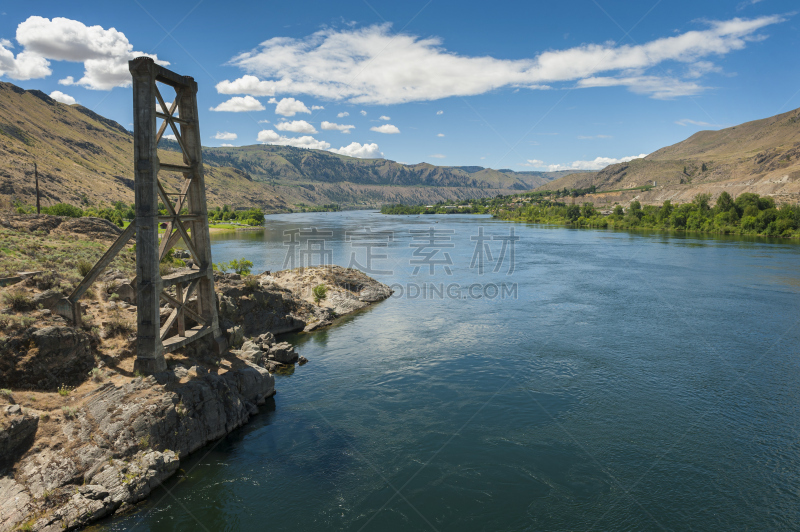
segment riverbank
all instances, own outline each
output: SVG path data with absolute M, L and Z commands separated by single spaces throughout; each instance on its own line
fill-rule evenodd
M 246 423 L 275 392 L 274 373 L 291 373 L 300 359 L 292 345 L 276 340 L 275 334 L 311 330 L 330 325 L 339 316 L 390 296 L 392 290 L 358 271 L 335 267 L 311 268 L 243 277 L 235 274 L 215 274 L 220 320 L 232 348 L 218 357 L 207 343 L 197 342 L 167 356 L 168 371 L 147 377 L 134 373 L 136 308 L 121 288 L 132 280 L 134 254 L 126 249 L 82 301 L 87 310 L 82 327 L 72 327 L 48 308 L 78 281 L 80 262 L 95 261 L 120 231 L 112 223 L 94 219 L 64 220 L 47 216 L 13 216 L 0 218 L 0 272 L 16 272 L 20 266 L 40 272 L 23 276 L 3 290 L 0 350 L 0 530 L 71 530 L 133 506 L 178 470 L 180 459 Z M 322 281 L 328 286 L 328 297 L 317 305 L 306 296 Z M 82 233 L 75 223 L 87 224 L 95 230 Z M 51 264 L 59 264 L 59 269 L 45 269 Z

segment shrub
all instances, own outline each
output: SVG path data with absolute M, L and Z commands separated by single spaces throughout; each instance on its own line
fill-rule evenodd
M 65 418 L 70 419 L 77 417 L 77 412 L 76 408 L 72 407 L 65 406 L 61 408 Z
M 78 207 L 63 203 L 59 203 L 52 206 L 43 208 L 41 212 L 56 216 L 61 216 L 79 218 L 83 216 L 83 211 Z
M 230 263 L 230 268 L 236 273 L 240 275 L 249 275 L 254 264 L 250 261 L 243 258 L 239 260 L 234 259 Z
M 322 300 L 326 299 L 327 295 L 327 288 L 325 284 L 321 284 L 316 286 L 312 289 L 314 299 L 318 306 L 319 306 Z
M 77 264 L 77 269 L 79 274 L 84 277 L 90 272 L 93 267 L 92 263 L 83 259 L 80 259 Z
M 3 293 L 3 302 L 15 311 L 20 312 L 30 310 L 33 306 L 33 300 L 24 292 L 19 290 Z
M 100 382 L 103 381 L 106 376 L 104 371 L 102 369 L 98 368 L 94 368 L 89 372 L 89 376 L 96 382 Z
M 130 324 L 119 318 L 111 318 L 104 327 L 106 332 L 109 337 L 126 337 L 134 332 L 134 328 Z
M 254 276 L 248 276 L 244 281 L 244 286 L 246 290 L 252 292 L 257 289 L 259 285 L 258 278 Z
M 171 264 L 165 263 L 164 264 L 163 262 L 159 264 L 159 274 L 162 278 L 166 276 L 173 271 Z
M 71 391 L 72 390 L 65 385 L 63 384 L 58 388 L 58 392 L 60 396 L 65 397 L 69 395 Z

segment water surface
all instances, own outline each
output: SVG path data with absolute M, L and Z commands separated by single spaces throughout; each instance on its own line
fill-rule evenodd
M 108 530 L 452 530 L 769 530 L 798 528 L 800 477 L 800 367 L 798 363 L 800 247 L 783 241 L 586 230 L 497 222 L 487 217 L 461 215 L 394 217 L 364 212 L 271 215 L 263 232 L 213 235 L 214 261 L 248 257 L 257 271 L 282 269 L 286 258 L 285 231 L 314 227 L 332 233 L 325 243 L 333 262 L 348 267 L 353 250 L 362 264 L 367 250 L 350 246 L 347 231 L 393 231 L 393 238 L 372 267 L 394 272 L 375 278 L 402 286 L 404 294 L 342 319 L 328 330 L 288 338 L 311 363 L 275 380 L 279 394 L 245 427 L 183 461 L 184 474 L 153 493 L 135 514 L 105 523 Z M 414 276 L 412 230 L 452 231 L 450 254 L 450 276 L 438 264 L 433 277 L 425 266 Z M 480 226 L 491 237 L 516 233 L 514 272 L 508 274 L 509 256 L 497 273 L 489 261 L 482 276 L 470 266 Z M 474 297 L 409 297 L 408 284 L 479 285 Z M 516 283 L 517 297 L 484 297 L 483 286 Z M 496 262 L 502 241 L 486 241 Z

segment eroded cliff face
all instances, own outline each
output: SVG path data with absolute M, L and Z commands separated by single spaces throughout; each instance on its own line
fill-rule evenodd
M 135 331 L 121 326 L 135 319 L 135 305 L 108 297 L 108 290 L 120 285 L 119 272 L 110 271 L 96 287 L 100 297 L 89 305 L 92 319 L 85 328 L 74 328 L 42 307 L 29 311 L 34 326 L 12 330 L 0 342 L 0 379 L 3 389 L 0 401 L 0 532 L 20 528 L 49 531 L 74 529 L 136 504 L 177 471 L 180 459 L 245 424 L 275 392 L 273 374 L 306 362 L 289 343 L 277 341 L 275 334 L 330 325 L 335 318 L 390 296 L 392 290 L 358 271 L 333 266 L 262 274 L 244 279 L 234 274 L 218 274 L 215 278 L 220 318 L 232 348 L 219 358 L 208 343 L 196 342 L 167 357 L 168 371 L 145 377 L 134 375 Z M 27 291 L 32 299 L 41 296 L 36 284 L 23 281 L 5 290 Z M 326 283 L 329 296 L 315 305 L 311 288 Z
M 245 424 L 274 393 L 274 377 L 263 367 L 231 356 L 222 359 L 218 368 L 212 370 L 196 365 L 188 368 L 176 363 L 169 371 L 148 377 L 114 378 L 78 397 L 73 406 L 65 408 L 60 415 L 26 409 L 26 415 L 39 421 L 38 434 L 29 449 L 0 480 L 0 530 L 9 530 L 27 521 L 33 530 L 68 530 L 81 526 L 141 500 L 163 481 L 177 471 L 179 459 Z M 8 440 L 24 442 L 24 434 Z M 17 405 L 11 405 L 5 411 L 20 409 Z

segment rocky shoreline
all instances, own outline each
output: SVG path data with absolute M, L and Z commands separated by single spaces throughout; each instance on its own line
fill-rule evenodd
M 392 295 L 388 287 L 355 270 L 331 266 L 261 274 L 244 278 L 235 274 L 215 274 L 215 282 L 221 326 L 225 329 L 231 348 L 220 356 L 214 355 L 210 345 L 197 342 L 167 356 L 168 370 L 150 377 L 133 374 L 135 336 L 129 325 L 135 322 L 135 307 L 108 292 L 122 285 L 123 272 L 110 270 L 97 285 L 98 297 L 87 305 L 88 322 L 81 328 L 72 328 L 42 305 L 26 311 L 2 310 L 3 315 L 16 315 L 16 328 L 6 327 L 0 340 L 0 465 L 0 531 L 21 530 L 52 531 L 77 529 L 113 513 L 129 509 L 176 472 L 182 458 L 244 425 L 275 392 L 275 373 L 305 362 L 289 343 L 277 341 L 275 334 L 316 329 L 330 325 L 337 318 Z M 37 280 L 45 271 L 4 288 L 3 292 L 26 293 L 30 301 L 44 293 Z M 319 283 L 328 286 L 328 296 L 316 305 L 311 292 Z

